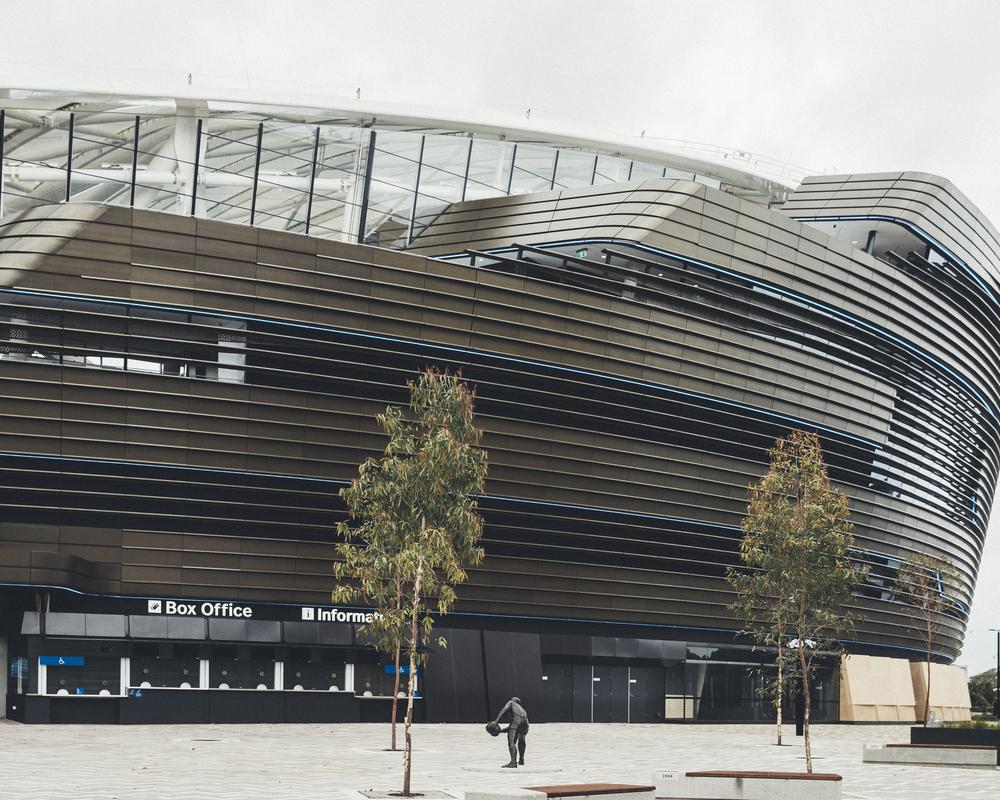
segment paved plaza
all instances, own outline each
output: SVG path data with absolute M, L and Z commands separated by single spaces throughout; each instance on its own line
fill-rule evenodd
M 201 800 L 283 800 L 362 800 L 361 790 L 399 790 L 401 754 L 384 751 L 389 742 L 389 726 L 372 724 L 338 725 L 40 726 L 0 722 L 0 797 L 35 800 L 72 797 L 76 800 Z M 526 769 L 499 770 L 507 758 L 505 737 L 491 739 L 481 725 L 416 725 L 413 791 L 441 790 L 461 800 L 463 790 L 579 782 L 649 782 L 655 769 L 805 770 L 801 744 L 786 727 L 786 746 L 775 747 L 772 725 L 701 725 L 535 724 L 530 728 Z M 861 764 L 863 742 L 908 742 L 907 726 L 820 726 L 815 729 L 815 770 L 843 774 L 845 799 L 926 798 L 930 800 L 996 798 L 1000 792 L 1000 771 L 987 771 Z

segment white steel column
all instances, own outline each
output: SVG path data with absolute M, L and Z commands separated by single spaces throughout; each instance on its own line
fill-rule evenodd
M 174 153 L 176 161 L 177 193 L 173 201 L 179 214 L 189 210 L 190 201 L 195 170 L 194 165 L 197 149 L 197 117 L 202 109 L 198 107 L 178 104 L 174 135 Z

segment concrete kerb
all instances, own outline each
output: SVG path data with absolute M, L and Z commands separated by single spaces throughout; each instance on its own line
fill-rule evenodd
M 652 786 L 635 786 L 615 784 L 567 784 L 544 787 L 537 787 L 513 789 L 500 789 L 493 791 L 464 791 L 465 800 L 557 800 L 621 800 L 653 800 L 654 792 Z
M 489 791 L 468 791 L 464 792 L 464 796 L 465 800 L 547 800 L 547 795 L 543 793 L 526 789 L 521 789 L 514 788 L 510 789 L 500 789 Z
M 997 748 L 989 746 L 886 744 L 864 744 L 863 749 L 863 759 L 865 763 L 906 765 L 941 766 L 972 769 L 996 769 L 997 761 Z
M 840 775 L 811 773 L 720 772 L 691 772 L 662 770 L 654 773 L 655 797 L 673 800 L 840 800 L 842 793 L 842 780 Z

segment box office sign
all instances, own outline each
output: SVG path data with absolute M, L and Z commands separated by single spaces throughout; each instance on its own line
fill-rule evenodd
M 372 622 L 377 616 L 377 612 L 354 609 L 348 609 L 313 606 L 290 607 L 286 606 L 251 605 L 225 601 L 193 601 L 158 599 L 149 599 L 146 603 L 146 613 L 152 615 L 178 616 L 183 617 L 240 619 L 273 618 L 307 621 L 364 624 Z
M 207 601 L 200 603 L 196 602 L 168 600 L 156 600 L 152 599 L 147 601 L 147 613 L 174 616 L 220 618 L 238 618 L 249 619 L 253 617 L 253 610 L 250 606 L 237 604 L 230 602 L 211 602 Z

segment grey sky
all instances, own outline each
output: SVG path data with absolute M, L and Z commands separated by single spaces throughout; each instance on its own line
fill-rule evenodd
M 767 2 L 533 0 L 364 2 L 207 0 L 67 2 L 36 0 L 5 7 L 0 84 L 25 75 L 53 76 L 57 67 L 92 86 L 166 93 L 186 88 L 188 72 L 195 87 L 338 95 L 352 99 L 359 86 L 366 101 L 402 101 L 470 110 L 532 110 L 532 120 L 579 121 L 599 128 L 737 147 L 820 171 L 856 172 L 913 169 L 947 176 L 996 223 L 1000 223 L 1000 45 L 1000 2 L 943 0 Z M 995 639 L 985 629 L 1000 626 L 1000 543 L 995 529 L 988 544 L 961 663 L 975 673 L 995 664 Z

